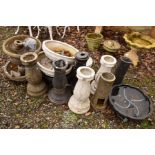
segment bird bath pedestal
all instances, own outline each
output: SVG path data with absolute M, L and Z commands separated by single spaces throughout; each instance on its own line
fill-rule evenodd
M 27 82 L 28 80 L 27 89 L 27 93 L 32 96 L 39 96 L 43 95 L 46 91 L 47 89 L 46 85 L 42 79 L 42 74 L 38 67 L 36 63 L 37 63 L 37 58 L 38 58 L 37 54 L 33 52 L 28 52 L 30 53 L 25 53 L 22 55 L 21 55 L 20 59 L 22 63 L 25 67 L 25 73 Z
M 78 82 L 77 82 L 73 92 L 73 94 L 70 99 L 68 103 L 68 105 L 71 111 L 72 111 L 77 114 L 83 114 L 89 111 L 90 107 L 90 102 L 89 98 L 90 94 L 90 81 L 93 80 L 95 73 L 93 69 L 89 67 L 82 66 L 77 69 L 77 72 Z
M 123 80 L 125 75 L 127 72 L 129 67 L 132 63 L 130 59 L 126 57 L 121 57 L 116 66 L 116 69 L 114 75 L 115 73 L 116 79 L 113 85 L 121 84 Z
M 66 70 L 68 66 L 68 63 L 65 61 L 61 59 L 59 60 L 57 60 L 53 62 L 54 72 L 55 70 L 53 81 L 53 87 L 48 93 L 49 100 L 53 103 L 57 104 L 58 105 L 64 104 L 67 103 L 71 95 L 71 88 L 68 84 L 66 76 Z
M 100 76 L 103 74 L 101 73 L 107 72 L 111 72 L 113 67 L 115 66 L 117 61 L 116 58 L 112 57 L 114 56 L 108 55 L 103 55 L 100 60 L 100 63 L 101 65 L 95 76 L 95 80 L 91 83 L 91 94 L 94 94 L 96 90 Z
M 69 76 L 71 76 L 69 78 L 69 82 L 72 86 L 73 90 L 74 88 L 76 83 L 78 79 L 76 75 L 76 73 L 77 69 L 81 66 L 86 66 L 86 63 L 89 58 L 89 56 L 88 52 L 78 52 L 75 56 L 75 64 L 73 69 Z
M 111 73 L 105 72 L 104 71 L 100 77 L 98 84 L 97 89 L 93 97 L 92 96 L 91 104 L 94 109 L 98 111 L 100 111 L 106 108 L 108 96 L 110 91 L 111 91 L 112 85 L 115 79 L 115 75 Z

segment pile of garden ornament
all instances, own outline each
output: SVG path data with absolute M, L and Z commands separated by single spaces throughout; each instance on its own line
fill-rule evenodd
M 83 114 L 88 112 L 91 106 L 96 111 L 104 112 L 109 105 L 118 113 L 124 117 L 139 120 L 144 119 L 150 115 L 152 111 L 152 103 L 149 97 L 143 92 L 137 88 L 127 85 L 123 85 L 122 82 L 127 71 L 130 65 L 134 63 L 132 57 L 127 54 L 122 57 L 118 60 L 113 55 L 102 55 L 100 59 L 100 67 L 96 73 L 92 68 L 93 61 L 88 52 L 80 51 L 74 47 L 66 43 L 54 40 L 46 40 L 42 43 L 37 39 L 24 35 L 17 35 L 6 40 L 3 44 L 3 51 L 8 55 L 10 59 L 3 67 L 5 75 L 11 80 L 16 81 L 27 81 L 27 94 L 31 96 L 38 96 L 42 97 L 43 94 L 47 93 L 49 99 L 52 103 L 57 105 L 68 104 L 69 109 L 76 114 Z M 94 51 L 99 48 L 103 39 L 102 34 L 90 33 L 92 34 L 87 34 L 86 39 L 89 50 Z M 112 40 L 104 41 L 103 48 L 110 52 L 117 52 L 121 45 L 117 42 Z M 41 49 L 42 46 L 43 52 Z

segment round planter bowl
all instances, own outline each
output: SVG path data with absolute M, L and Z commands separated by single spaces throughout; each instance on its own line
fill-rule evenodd
M 68 64 L 72 64 L 74 63 L 75 55 L 75 54 L 80 51 L 78 50 L 72 46 L 66 43 L 60 41 L 52 40 L 45 40 L 47 41 L 43 41 L 42 46 L 42 48 L 46 56 L 50 59 L 54 61 L 57 60 L 62 59 L 68 62 Z M 69 56 L 60 54 L 59 52 L 63 52 L 61 51 L 67 52 L 67 54 L 71 55 Z
M 37 64 L 40 70 L 46 75 L 50 77 L 54 77 L 54 69 L 52 65 L 52 60 L 51 60 L 48 58 L 46 56 L 44 52 L 40 52 L 38 55 L 38 60 Z M 73 66 L 71 64 L 67 67 L 66 74 L 67 76 L 71 71 Z
M 16 64 L 12 64 L 10 61 L 6 61 L 8 62 L 4 65 L 6 66 L 3 66 L 4 73 L 10 80 L 20 82 L 26 81 L 26 79 L 25 75 L 23 76 L 15 77 L 11 75 L 10 71 L 13 70 L 13 65 L 17 65 Z
M 121 46 L 117 41 L 113 40 L 105 40 L 103 43 L 103 47 L 106 51 L 111 52 L 117 52 L 117 50 L 121 48 Z
M 17 52 L 11 49 L 10 50 L 10 45 L 13 44 L 15 40 L 22 41 L 23 41 L 27 38 L 31 38 L 36 40 L 37 44 L 36 46 L 36 50 L 33 52 L 38 53 L 41 49 L 41 42 L 39 40 L 29 36 L 25 35 L 18 35 L 16 36 L 12 36 L 14 37 L 9 38 L 6 40 L 4 42 L 2 46 L 4 53 L 11 57 L 18 59 L 20 59 L 20 57 L 23 53 L 30 52 L 25 48 L 23 48 Z
M 135 120 L 142 120 L 150 116 L 153 110 L 153 107 L 152 102 L 148 96 L 141 90 L 138 88 L 127 85 L 114 85 L 110 93 L 109 94 L 109 102 L 110 104 L 117 113 L 122 116 L 126 118 L 129 118 Z

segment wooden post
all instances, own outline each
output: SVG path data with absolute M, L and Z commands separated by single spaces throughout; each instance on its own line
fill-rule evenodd
M 101 26 L 96 26 L 95 31 L 95 33 L 101 33 L 103 29 L 103 27 Z

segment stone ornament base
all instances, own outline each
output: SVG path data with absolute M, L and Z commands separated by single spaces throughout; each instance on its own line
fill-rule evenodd
M 45 83 L 43 81 L 41 84 L 37 85 L 33 85 L 28 83 L 27 86 L 27 91 L 28 95 L 33 96 L 35 97 L 40 96 L 46 93 L 47 92 L 47 88 Z
M 93 99 L 94 100 L 93 96 L 91 99 L 92 100 L 91 105 L 94 110 L 97 111 L 102 111 L 106 109 L 108 105 L 107 102 L 107 100 L 104 100 L 102 103 L 102 105 L 94 104 L 92 104 L 93 101 L 94 103 Z
M 71 95 L 71 88 L 70 90 L 69 88 L 65 90 L 65 93 L 60 96 L 61 95 L 57 95 L 54 93 L 54 89 L 49 90 L 48 95 L 49 100 L 53 103 L 59 105 L 66 104 L 68 101 Z
M 77 114 L 84 114 L 88 112 L 90 108 L 90 101 L 88 98 L 85 102 L 81 102 L 77 101 L 75 97 L 73 96 L 72 96 L 69 101 L 68 105 L 71 111 Z

